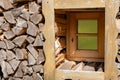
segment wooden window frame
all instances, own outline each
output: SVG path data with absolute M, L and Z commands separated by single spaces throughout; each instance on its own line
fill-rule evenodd
M 67 57 L 69 60 L 82 61 L 95 61 L 99 62 L 104 61 L 104 39 L 105 35 L 104 37 L 105 33 L 105 11 L 85 11 L 77 12 L 73 11 L 75 12 L 69 12 L 68 15 L 68 25 L 67 29 L 68 27 L 67 31 L 68 29 L 67 34 Z M 96 51 L 77 50 L 77 36 L 76 38 L 77 34 L 76 36 L 77 32 L 77 21 L 80 19 L 88 20 L 90 19 L 97 20 L 98 22 L 98 32 L 97 37 L 98 41 L 97 39 L 98 50 Z

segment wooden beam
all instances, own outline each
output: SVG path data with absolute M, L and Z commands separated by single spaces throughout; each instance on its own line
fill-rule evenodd
M 118 33 L 115 21 L 116 16 L 119 9 L 119 0 L 105 0 L 106 11 L 105 11 L 106 13 L 105 14 L 106 18 L 105 23 L 105 80 L 118 80 L 117 78 L 118 74 L 117 76 L 118 71 L 117 73 L 117 68 L 115 64 L 115 59 L 117 55 L 118 48 L 116 40 Z
M 67 79 L 78 80 L 104 80 L 104 72 L 100 72 L 88 71 L 82 71 L 68 70 L 62 70 L 56 69 L 56 79 L 54 80 L 63 80 Z
M 55 9 L 71 9 L 84 8 L 101 8 L 105 7 L 105 2 L 102 0 L 55 0 L 55 6 L 54 4 Z
M 44 80 L 55 80 L 55 53 L 54 55 L 55 51 L 55 38 L 54 23 L 54 0 L 43 0 L 42 3 L 42 8 L 43 14 L 45 18 L 45 24 L 43 33 L 45 37 L 45 41 L 44 46 L 43 46 L 46 58 L 45 64 L 44 67 Z

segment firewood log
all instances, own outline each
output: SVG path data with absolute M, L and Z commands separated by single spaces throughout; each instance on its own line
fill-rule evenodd
M 35 59 L 31 54 L 32 53 L 28 53 L 28 64 L 31 65 L 32 65 L 36 64 L 36 60 Z
M 44 68 L 43 65 L 35 65 L 31 68 L 33 68 L 34 72 L 38 72 L 42 73 Z
M 4 41 L 0 41 L 0 48 L 5 49 L 6 49 L 6 45 Z
M 28 54 L 26 50 L 27 49 L 21 49 L 18 48 L 14 49 L 14 50 L 16 54 L 16 59 L 19 60 L 23 60 L 28 58 Z
M 21 15 L 20 16 L 24 19 L 28 21 L 30 16 L 30 13 L 27 11 L 23 11 Z
M 9 61 L 16 58 L 16 56 L 12 51 L 8 50 L 6 50 L 7 56 L 7 61 Z
M 5 17 L 0 17 L 0 26 L 5 22 L 6 22 L 4 18 Z
M 9 23 L 14 24 L 16 23 L 15 19 L 11 11 L 5 11 L 7 12 L 3 12 L 5 18 Z
M 6 31 L 10 30 L 10 24 L 6 22 L 1 25 L 1 29 Z
M 38 49 L 39 52 L 37 60 L 37 64 L 40 64 L 45 61 L 45 58 L 44 53 L 42 49 Z
M 35 39 L 33 37 L 29 36 L 28 36 L 26 40 L 30 43 L 30 44 L 34 42 Z
M 44 24 L 43 23 L 39 23 L 38 25 L 39 27 L 39 31 L 42 32 L 44 31 Z
M 6 10 L 13 8 L 13 6 L 10 1 L 11 0 L 1 0 L 0 2 L 0 6 Z
M 25 43 L 27 36 L 28 35 L 22 35 L 20 36 L 19 36 L 14 39 L 13 40 L 14 43 L 20 47 Z
M 19 67 L 16 72 L 14 76 L 14 77 L 19 78 L 23 77 L 23 73 L 21 67 Z
M 26 32 L 26 28 L 20 27 L 13 27 L 12 30 L 15 35 L 21 35 L 25 33 Z
M 43 42 L 38 34 L 37 36 L 34 43 L 33 42 L 33 46 L 43 46 Z
M 27 21 L 19 17 L 15 20 L 17 21 L 16 26 L 20 27 L 24 27 L 23 26 L 26 22 Z
M 29 21 L 28 20 L 27 25 L 28 23 L 27 34 L 32 36 L 36 36 L 38 31 L 38 27 L 31 22 Z
M 12 49 L 16 46 L 15 45 L 12 41 L 5 39 L 4 40 L 6 44 L 7 48 L 8 49 Z
M 70 70 L 71 70 L 74 65 L 75 65 L 77 64 L 73 61 L 66 61 L 60 65 L 57 69 Z
M 15 59 L 13 59 L 9 61 L 9 64 L 13 67 L 11 68 L 15 71 L 18 67 L 20 63 L 21 62 Z
M 32 44 L 29 44 L 27 47 L 27 48 L 35 59 L 37 59 L 39 55 L 38 56 L 38 51 L 34 48 Z
M 15 35 L 13 32 L 14 31 L 9 30 L 11 31 L 7 31 L 3 33 L 6 38 L 6 39 L 10 39 L 16 36 Z
M 40 6 L 35 3 L 37 2 L 32 2 L 30 3 L 29 4 L 29 13 L 32 13 L 30 14 L 35 13 L 39 13 L 39 10 Z
M 3 49 L 1 49 L 0 52 L 0 61 L 6 60 L 7 58 L 7 54 L 5 50 Z
M 34 72 L 32 76 L 34 80 L 42 80 L 42 79 L 39 74 L 38 74 Z
M 23 80 L 34 80 L 32 76 L 26 75 L 27 76 L 23 76 Z
M 30 16 L 30 21 L 31 21 L 35 24 L 37 24 L 42 21 L 43 17 L 42 14 L 34 13 L 34 14 Z
M 81 62 L 79 63 L 71 69 L 77 71 L 82 71 L 84 66 L 86 65 L 82 62 Z

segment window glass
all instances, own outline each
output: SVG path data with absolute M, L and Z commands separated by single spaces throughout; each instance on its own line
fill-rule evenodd
M 86 37 L 87 36 L 83 37 L 78 37 L 78 49 L 81 50 L 97 50 L 97 36 L 92 36 Z
M 97 33 L 97 20 L 78 20 L 78 33 Z

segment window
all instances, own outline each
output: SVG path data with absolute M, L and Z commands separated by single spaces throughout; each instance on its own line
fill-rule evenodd
M 80 60 L 85 61 L 103 61 L 104 57 L 104 37 L 105 29 L 104 31 L 105 21 L 105 15 L 104 11 L 83 11 L 81 12 L 70 12 L 68 15 L 69 19 L 68 24 L 69 24 L 68 26 L 67 43 L 68 43 L 67 48 L 67 58 L 71 60 L 82 61 Z

